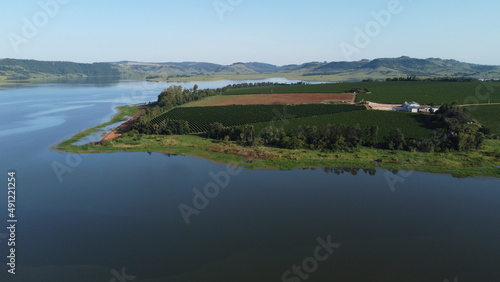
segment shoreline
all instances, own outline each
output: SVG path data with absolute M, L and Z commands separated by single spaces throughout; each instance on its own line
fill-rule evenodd
M 71 153 L 103 153 L 126 152 L 152 152 L 197 157 L 220 163 L 228 163 L 250 169 L 274 169 L 285 170 L 309 168 L 320 168 L 331 167 L 369 169 L 406 170 L 433 173 L 448 174 L 458 177 L 500 177 L 500 162 L 493 156 L 488 156 L 489 153 L 497 152 L 500 148 L 500 140 L 486 140 L 484 148 L 476 152 L 432 153 L 427 153 L 385 150 L 362 147 L 352 152 L 325 152 L 302 149 L 293 150 L 268 147 L 244 147 L 231 142 L 216 141 L 197 135 L 170 136 L 150 135 L 124 135 L 115 139 L 82 145 L 71 145 L 74 143 L 97 131 L 104 126 L 122 121 L 127 121 L 126 116 L 132 116 L 138 111 L 137 107 L 129 106 L 118 107 L 118 114 L 109 122 L 81 132 L 71 138 L 56 145 L 54 149 Z
M 211 81 L 234 80 L 253 80 L 273 78 L 281 78 L 291 80 L 303 81 L 308 82 L 326 82 L 333 83 L 340 82 L 361 81 L 361 79 L 356 78 L 348 76 L 336 75 L 326 75 L 304 76 L 298 73 L 268 73 L 266 74 L 254 74 L 238 75 L 234 74 L 230 75 L 199 75 L 184 77 L 166 77 L 146 79 L 146 81 L 151 82 L 196 82 Z

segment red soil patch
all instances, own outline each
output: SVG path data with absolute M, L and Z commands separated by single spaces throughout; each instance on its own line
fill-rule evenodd
M 333 102 L 337 102 L 354 103 L 355 98 L 355 94 L 338 94 L 316 93 L 302 93 L 298 94 L 266 94 L 244 95 L 235 95 L 227 100 L 213 104 L 216 106 L 241 105 L 290 105 L 311 104 L 315 104 Z
M 138 120 L 139 117 L 135 117 L 122 124 L 114 131 L 106 135 L 103 139 L 103 141 L 110 140 L 114 139 L 121 136 L 128 131 L 129 131 L 133 123 Z

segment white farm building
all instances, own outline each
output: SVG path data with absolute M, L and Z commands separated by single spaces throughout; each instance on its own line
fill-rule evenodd
M 403 111 L 412 112 L 416 113 L 420 111 L 419 110 L 421 106 L 419 103 L 413 101 L 411 102 L 405 102 L 402 106 Z
M 440 107 L 430 106 L 423 106 L 416 102 L 412 101 L 413 102 L 406 102 L 402 105 L 400 109 L 403 111 L 415 113 L 421 112 L 430 113 L 435 112 L 440 109 L 438 108 Z

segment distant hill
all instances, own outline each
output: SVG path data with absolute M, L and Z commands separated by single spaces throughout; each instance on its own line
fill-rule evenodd
M 384 58 L 372 60 L 365 60 L 353 62 L 334 62 L 321 64 L 317 67 L 311 69 L 308 65 L 303 65 L 302 69 L 306 70 L 303 75 L 307 76 L 322 75 L 337 75 L 339 74 L 362 78 L 371 78 L 375 79 L 411 75 L 425 77 L 462 77 L 485 78 L 500 78 L 500 66 L 490 66 L 465 63 L 453 60 L 445 60 L 433 58 L 425 59 L 418 59 L 407 57 L 401 57 L 399 58 Z M 301 70 L 300 66 L 297 70 Z
M 255 62 L 244 63 L 240 62 L 229 65 L 224 65 L 202 62 L 175 62 L 155 63 L 124 61 L 118 62 L 86 64 L 67 62 L 51 62 L 28 60 L 4 59 L 0 60 L 0 80 L 7 80 L 44 79 L 58 77 L 112 77 L 144 79 L 146 77 L 160 79 L 199 76 L 216 76 L 220 77 L 229 76 L 233 78 L 240 76 L 265 77 L 284 77 L 305 80 L 348 80 L 381 79 L 405 76 L 434 77 L 463 77 L 495 79 L 500 79 L 500 66 L 494 66 L 465 63 L 454 60 L 445 60 L 436 58 L 418 59 L 404 56 L 399 58 L 384 58 L 351 62 L 310 62 L 299 65 L 292 65 L 278 66 L 270 64 Z
M 356 79 L 380 79 L 411 75 L 425 77 L 462 77 L 485 78 L 500 78 L 500 66 L 491 66 L 465 63 L 454 60 L 445 60 L 433 58 L 425 59 L 417 59 L 403 56 L 399 58 L 384 58 L 372 60 L 364 60 L 352 62 L 311 62 L 300 65 L 292 65 L 278 66 L 256 62 L 246 63 L 236 63 L 228 66 L 205 63 L 152 63 L 122 62 L 114 64 L 123 68 L 136 71 L 151 72 L 164 77 L 212 75 L 242 75 L 271 74 L 280 75 L 293 74 L 297 76 L 302 76 L 306 79 L 313 76 L 319 77 L 323 76 L 340 75 L 347 78 Z
M 3 59 L 0 62 L 0 77 L 9 80 L 20 80 L 37 79 L 63 77 L 120 77 L 121 74 L 118 68 L 110 64 L 103 63 L 85 64 L 69 62 L 53 62 L 29 60 Z

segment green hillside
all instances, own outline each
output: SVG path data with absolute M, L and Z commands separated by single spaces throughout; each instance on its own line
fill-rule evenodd
M 52 62 L 29 60 L 2 59 L 0 62 L 0 77 L 2 77 L 6 80 L 23 80 L 49 78 L 64 77 L 120 77 L 120 72 L 118 68 L 110 64 L 104 63 L 85 64 L 68 62 Z
M 426 78 L 431 77 L 469 77 L 481 79 L 500 79 L 500 66 L 479 65 L 460 62 L 453 60 L 445 60 L 433 58 L 425 59 L 418 59 L 406 57 L 399 58 L 385 58 L 352 62 L 310 62 L 299 65 L 292 65 L 278 66 L 270 64 L 255 62 L 240 62 L 228 65 L 200 62 L 174 62 L 158 63 L 125 61 L 109 63 L 79 64 L 81 63 L 6 59 L 0 60 L 0 80 L 23 80 L 68 77 L 116 77 L 142 79 L 147 78 L 154 81 L 170 80 L 179 81 L 195 81 L 233 79 L 250 79 L 280 77 L 299 80 L 318 81 L 359 81 L 367 79 L 383 79 L 395 77 L 405 77 L 409 75 L 415 75 Z

